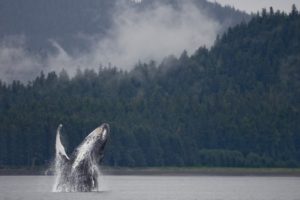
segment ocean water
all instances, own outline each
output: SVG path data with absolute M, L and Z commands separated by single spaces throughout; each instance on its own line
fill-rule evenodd
M 101 187 L 101 192 L 81 193 L 56 193 L 52 192 L 52 188 L 54 180 L 54 176 L 0 176 L 0 200 L 91 200 L 95 199 L 108 200 L 300 200 L 300 177 L 267 177 L 245 176 L 102 176 L 100 181 Z

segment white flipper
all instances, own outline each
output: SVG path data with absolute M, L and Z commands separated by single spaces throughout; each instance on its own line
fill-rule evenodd
M 62 124 L 60 124 L 57 130 L 56 139 L 56 159 L 64 159 L 69 160 L 69 159 L 68 155 L 67 155 L 64 147 L 62 143 L 61 142 L 60 135 L 61 135 L 60 133 L 62 128 Z

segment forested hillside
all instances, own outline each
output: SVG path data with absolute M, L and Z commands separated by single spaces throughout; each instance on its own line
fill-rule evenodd
M 88 133 L 103 122 L 108 122 L 112 128 L 104 163 L 111 166 L 201 166 L 264 167 L 294 167 L 300 164 L 300 16 L 295 6 L 290 14 L 264 10 L 259 16 L 255 16 L 249 23 L 244 23 L 230 29 L 222 36 L 217 39 L 215 45 L 210 49 L 202 47 L 190 57 L 184 51 L 179 58 L 170 56 L 161 63 L 152 62 L 145 64 L 141 63 L 129 72 L 121 71 L 116 68 L 108 67 L 101 68 L 96 72 L 92 70 L 78 71 L 76 77 L 69 77 L 66 72 L 42 74 L 27 85 L 17 81 L 10 84 L 0 83 L 0 167 L 38 166 L 49 164 L 54 157 L 54 144 L 56 128 L 60 123 L 64 123 L 63 140 L 69 154 Z

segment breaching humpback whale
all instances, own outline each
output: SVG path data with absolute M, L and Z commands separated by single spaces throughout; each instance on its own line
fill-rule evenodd
M 110 129 L 108 124 L 103 124 L 91 132 L 75 150 L 70 157 L 67 154 L 63 145 L 61 141 L 61 133 L 62 125 L 59 125 L 56 136 L 56 155 L 55 162 L 56 180 L 54 186 L 53 191 L 58 192 L 81 192 L 98 191 L 98 180 L 99 170 L 98 165 L 102 160 L 104 156 L 104 149 L 106 144 Z

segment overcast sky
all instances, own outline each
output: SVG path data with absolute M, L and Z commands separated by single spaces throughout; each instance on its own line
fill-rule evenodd
M 285 12 L 290 12 L 292 4 L 295 4 L 299 11 L 300 7 L 300 0 L 209 0 L 207 1 L 215 2 L 215 1 L 223 5 L 228 5 L 233 6 L 238 9 L 241 10 L 245 11 L 249 13 L 253 12 L 256 13 L 257 11 L 261 11 L 262 8 L 268 8 L 271 6 L 275 9 L 273 10 L 278 10 L 276 9 L 287 11 Z

